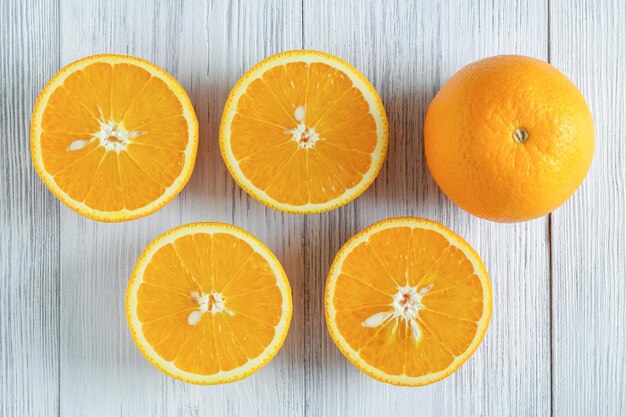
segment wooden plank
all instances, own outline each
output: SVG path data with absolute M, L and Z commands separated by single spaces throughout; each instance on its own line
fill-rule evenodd
M 579 191 L 561 208 L 552 215 L 553 325 L 554 355 L 554 416 L 626 416 L 626 329 L 624 325 L 626 318 L 626 201 L 626 144 L 622 133 L 626 128 L 624 98 L 626 91 L 626 74 L 623 69 L 626 57 L 626 5 L 620 1 L 598 3 L 591 1 L 572 2 L 559 0 L 551 2 L 551 62 L 573 80 L 583 92 L 592 110 L 596 127 L 596 148 L 591 171 Z
M 328 0 L 304 2 L 304 48 L 324 50 L 346 59 L 364 72 L 381 94 L 390 120 L 390 146 L 387 160 L 376 182 L 365 194 L 344 208 L 323 215 L 306 217 L 305 281 L 307 301 L 305 367 L 307 374 L 307 415 L 318 416 L 332 415 L 353 416 L 372 415 L 405 416 L 417 410 L 424 415 L 466 416 L 471 415 L 548 415 L 550 410 L 549 321 L 549 249 L 546 218 L 515 225 L 496 224 L 478 219 L 460 210 L 443 196 L 430 177 L 423 155 L 422 132 L 424 115 L 435 93 L 449 77 L 467 63 L 486 56 L 503 53 L 520 53 L 547 59 L 547 5 L 546 1 L 462 2 L 428 2 L 350 1 L 336 2 Z M 327 335 L 322 308 L 324 284 L 330 263 L 339 247 L 354 233 L 377 220 L 399 215 L 415 215 L 440 221 L 463 235 L 482 256 L 493 281 L 494 310 L 491 324 L 483 344 L 469 362 L 450 378 L 428 387 L 409 389 L 385 385 L 363 375 L 345 360 Z
M 0 5 L 0 69 L 0 140 L 2 144 L 0 155 L 0 416 L 58 415 L 59 317 L 59 245 L 59 204 L 39 179 L 31 163 L 29 139 L 31 113 L 38 94 L 58 66 L 59 40 L 56 24 L 58 20 L 58 4 L 45 1 L 22 2 L 16 1 L 2 1 Z
M 62 63 L 93 53 L 127 53 L 148 59 L 167 70 L 183 83 L 195 105 L 200 123 L 200 146 L 194 175 L 181 196 L 157 213 L 137 221 L 121 224 L 100 224 L 80 217 L 68 210 L 62 210 L 61 267 L 62 282 L 61 411 L 62 416 L 103 415 L 166 416 L 299 415 L 303 408 L 302 368 L 298 366 L 302 357 L 302 259 L 301 254 L 303 221 L 301 217 L 282 215 L 265 208 L 245 194 L 229 176 L 219 154 L 218 127 L 227 94 L 238 77 L 249 67 L 268 54 L 300 46 L 301 2 L 285 1 L 257 3 L 234 1 L 129 2 L 119 0 L 103 3 L 62 0 Z M 283 263 L 292 283 L 295 307 L 291 331 L 283 349 L 272 363 L 244 382 L 216 387 L 199 387 L 181 383 L 163 375 L 143 359 L 130 338 L 124 314 L 124 294 L 128 278 L 141 249 L 158 234 L 177 225 L 193 221 L 225 221 L 245 228 L 267 243 Z

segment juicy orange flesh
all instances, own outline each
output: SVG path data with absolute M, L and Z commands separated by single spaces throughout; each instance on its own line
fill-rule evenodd
M 339 331 L 352 348 L 359 353 L 364 361 L 390 375 L 422 376 L 446 369 L 456 357 L 465 352 L 476 335 L 478 322 L 483 314 L 483 288 L 473 266 L 464 253 L 438 232 L 418 228 L 398 227 L 380 231 L 371 235 L 368 240 L 355 247 L 346 257 L 335 285 L 333 304 L 336 313 L 335 322 Z M 418 310 L 416 321 L 421 333 L 416 340 L 409 322 L 400 317 L 386 321 L 375 327 L 365 327 L 362 322 L 375 314 L 395 311 L 391 305 L 393 296 L 398 292 L 398 288 L 406 285 L 420 289 L 433 285 L 420 301 L 424 307 Z
M 164 245 L 154 255 L 145 270 L 137 296 L 137 315 L 142 325 L 142 331 L 147 341 L 163 359 L 172 363 L 179 369 L 196 374 L 209 375 L 238 368 L 261 354 L 274 338 L 275 328 L 280 319 L 282 310 L 282 298 L 273 273 L 267 261 L 246 242 L 232 235 L 224 233 L 197 233 L 181 237 L 172 243 Z M 191 293 L 209 294 L 213 291 L 220 294 L 224 300 L 225 311 L 212 313 L 207 310 L 196 325 L 188 324 L 188 316 L 200 306 Z
M 349 189 L 357 185 L 370 167 L 377 142 L 376 124 L 365 99 L 346 74 L 326 64 L 294 62 L 271 68 L 261 77 L 253 81 L 239 100 L 231 126 L 231 148 L 245 177 L 276 201 L 293 205 L 304 205 L 310 203 L 325 203 L 343 194 Z M 314 129 L 320 139 L 307 149 L 300 146 L 291 133 L 301 122 L 309 129 Z M 300 121 L 295 117 L 300 106 L 304 111 L 304 118 Z
M 136 65 L 121 63 L 116 64 L 94 63 L 68 75 L 63 84 L 52 93 L 43 113 L 41 145 L 42 157 L 46 171 L 53 177 L 58 186 L 74 200 L 101 211 L 133 210 L 146 206 L 162 195 L 181 173 L 185 160 L 184 151 L 188 142 L 188 123 L 184 117 L 181 103 L 164 81 L 151 75 L 148 71 Z M 140 132 L 120 152 L 105 149 L 93 135 L 101 129 L 100 122 L 113 122 L 130 132 Z M 88 143 L 82 149 L 70 150 L 70 145 L 77 141 Z

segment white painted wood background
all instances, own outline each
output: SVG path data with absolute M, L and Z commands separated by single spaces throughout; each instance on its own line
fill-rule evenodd
M 248 1 L 2 0 L 0 12 L 0 416 L 490 416 L 626 416 L 626 51 L 626 6 L 622 0 L 435 1 L 291 0 Z M 528 223 L 510 225 L 487 222 L 468 215 L 445 198 L 430 177 L 423 157 L 422 132 L 424 115 L 434 95 L 451 74 L 475 59 L 501 53 L 521 53 L 547 60 L 574 80 L 588 99 L 596 122 L 597 146 L 592 170 L 579 192 L 554 214 Z M 81 217 L 58 203 L 37 178 L 30 160 L 28 137 L 32 105 L 45 82 L 64 64 L 93 53 L 126 53 L 150 60 L 173 74 L 189 92 L 200 122 L 200 145 L 194 175 L 181 195 L 158 213 L 135 222 L 104 225 Z M 481 348 L 456 374 L 434 385 L 413 389 L 393 387 L 367 378 L 345 361 L 326 333 L 321 298 L 330 260 L 349 236 L 375 221 L 395 215 L 416 215 L 440 221 L 463 235 L 481 253 L 493 281 L 494 307 L 492 322 Z M 227 93 L 244 71 L 263 57 L 285 49 L 320 49 L 349 60 L 373 82 L 383 98 L 391 125 L 388 159 L 374 185 L 356 201 L 330 213 L 307 216 L 287 215 L 268 209 L 246 195 L 229 176 L 218 152 L 218 126 Z M 295 312 L 285 346 L 268 366 L 243 382 L 213 387 L 190 386 L 164 376 L 145 361 L 135 347 L 127 330 L 123 299 L 128 277 L 141 249 L 158 234 L 179 224 L 205 220 L 229 222 L 242 226 L 266 242 L 282 261 L 292 284 Z

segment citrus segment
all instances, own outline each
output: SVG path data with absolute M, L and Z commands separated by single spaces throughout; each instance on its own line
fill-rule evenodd
M 95 55 L 80 60 L 66 66 L 50 80 L 38 98 L 33 114 L 31 129 L 31 152 L 35 168 L 46 185 L 60 200 L 74 210 L 88 217 L 103 221 L 121 221 L 141 217 L 154 212 L 171 200 L 185 185 L 193 169 L 198 139 L 198 125 L 191 102 L 179 83 L 163 70 L 148 62 L 133 57 L 116 55 Z
M 419 218 L 394 218 L 376 223 L 354 236 L 341 248 L 332 265 L 326 285 L 325 308 L 328 328 L 331 336 L 344 355 L 358 368 L 372 377 L 391 384 L 414 386 L 429 384 L 450 375 L 464 363 L 480 344 L 488 325 L 491 313 L 491 287 L 486 271 L 478 255 L 464 240 L 441 224 Z
M 257 239 L 241 229 L 229 225 L 214 223 L 198 223 L 179 227 L 159 236 L 145 249 L 136 265 L 127 290 L 127 316 L 132 336 L 140 350 L 153 365 L 172 377 L 196 384 L 214 384 L 234 381 L 246 377 L 268 363 L 283 343 L 290 321 L 292 309 L 290 287 L 282 267 L 270 250 Z
M 251 195 L 268 206 L 291 213 L 309 213 L 326 211 L 345 204 L 358 196 L 373 182 L 384 160 L 387 144 L 387 121 L 381 101 L 373 86 L 351 65 L 333 56 L 315 51 L 288 51 L 267 58 L 248 71 L 233 88 L 225 107 L 220 130 L 220 144 L 223 157 L 229 170 L 237 182 Z

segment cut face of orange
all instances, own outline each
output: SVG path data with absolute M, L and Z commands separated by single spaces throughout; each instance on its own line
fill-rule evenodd
M 331 336 L 342 353 L 359 369 L 368 375 L 381 381 L 397 385 L 418 386 L 433 383 L 453 373 L 470 357 L 482 341 L 491 316 L 492 300 L 490 281 L 480 258 L 467 242 L 443 225 L 427 220 L 415 218 L 395 218 L 376 223 L 354 236 L 341 248 L 332 265 L 326 285 L 325 306 L 327 326 Z
M 275 356 L 286 336 L 292 313 L 291 290 L 285 273 L 278 260 L 262 242 L 243 230 L 230 225 L 215 223 L 197 223 L 178 227 L 158 237 L 148 245 L 137 262 L 128 286 L 126 312 L 132 336 L 143 355 L 156 367 L 172 377 L 195 384 L 216 384 L 230 382 L 244 378 L 264 366 Z
M 383 163 L 387 147 L 388 124 L 381 100 L 371 83 L 350 64 L 334 56 L 314 51 L 288 51 L 267 58 L 248 71 L 233 88 L 225 107 L 220 130 L 220 146 L 225 163 L 236 181 L 245 191 L 267 206 L 290 213 L 312 213 L 330 210 L 343 205 L 357 197 L 373 182 Z
M 165 71 L 146 61 L 134 57 L 115 55 L 94 55 L 67 65 L 49 81 L 36 102 L 31 125 L 31 150 L 34 166 L 43 181 L 55 196 L 76 212 L 96 220 L 105 221 L 123 221 L 145 216 L 161 208 L 178 194 L 187 182 L 193 169 L 198 141 L 198 124 L 192 104 L 180 84 Z

